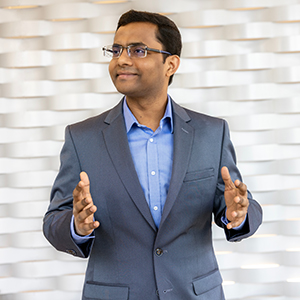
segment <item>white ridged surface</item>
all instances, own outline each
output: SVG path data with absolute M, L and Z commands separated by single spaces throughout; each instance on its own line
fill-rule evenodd
M 176 101 L 189 108 L 227 119 L 236 149 L 239 167 L 246 183 L 256 199 L 263 205 L 264 222 L 255 236 L 240 243 L 231 244 L 225 241 L 223 231 L 213 225 L 214 245 L 224 281 L 224 288 L 227 300 L 300 300 L 300 33 L 300 0 L 139 0 L 105 4 L 92 0 L 0 0 L 0 298 L 4 300 L 80 300 L 86 261 L 55 251 L 44 238 L 41 231 L 43 215 L 48 205 L 50 189 L 59 166 L 58 155 L 63 143 L 65 126 L 101 112 L 115 105 L 121 97 L 116 91 L 108 75 L 108 60 L 102 56 L 102 47 L 111 44 L 119 15 L 131 8 L 165 13 L 177 23 L 182 33 L 183 45 L 181 65 L 169 92 Z

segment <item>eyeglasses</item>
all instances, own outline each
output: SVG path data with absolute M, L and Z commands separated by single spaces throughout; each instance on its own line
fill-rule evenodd
M 140 44 L 136 45 L 134 44 L 126 47 L 119 45 L 112 45 L 106 46 L 102 48 L 103 52 L 103 55 L 110 58 L 119 58 L 121 55 L 124 49 L 127 49 L 127 53 L 129 57 L 134 58 L 143 58 L 147 56 L 147 51 L 150 51 L 163 54 L 172 55 L 172 54 L 166 51 L 150 48 L 144 45 L 140 45 Z

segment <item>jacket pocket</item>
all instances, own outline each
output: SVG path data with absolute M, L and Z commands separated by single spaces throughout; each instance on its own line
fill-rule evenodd
M 210 169 L 205 169 L 197 171 L 191 172 L 187 172 L 185 178 L 184 177 L 184 182 L 188 182 L 195 181 L 203 180 L 211 177 L 214 176 L 214 169 L 212 168 L 208 168 Z
M 222 278 L 218 269 L 206 275 L 202 276 L 198 278 L 193 281 L 193 285 L 194 291 L 196 295 L 200 295 L 205 293 L 209 291 L 222 284 Z
M 105 285 L 100 283 L 92 282 L 87 282 L 84 287 L 83 295 L 85 298 L 97 300 L 127 300 L 129 295 L 129 288 L 125 286 L 119 286 Z

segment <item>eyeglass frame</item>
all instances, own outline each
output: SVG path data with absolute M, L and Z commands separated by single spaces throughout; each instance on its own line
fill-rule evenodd
M 103 52 L 103 54 L 105 57 L 114 58 L 119 58 L 123 52 L 124 49 L 127 49 L 127 53 L 130 58 L 143 58 L 147 57 L 147 51 L 153 51 L 151 52 L 166 54 L 171 56 L 172 54 L 169 52 L 162 50 L 151 48 L 143 44 L 137 43 L 139 44 L 131 44 L 127 46 L 118 45 L 118 44 L 111 45 L 105 46 L 102 48 Z M 131 55 L 130 48 L 134 46 L 142 46 L 145 51 L 145 55 L 140 57 L 138 56 L 132 57 Z M 121 49 L 119 55 L 120 56 L 114 57 L 113 54 L 108 50 L 112 50 L 113 46 L 116 46 L 120 48 Z M 110 55 L 106 55 L 106 53 L 111 53 L 111 57 Z M 112 49 L 109 49 L 110 48 Z

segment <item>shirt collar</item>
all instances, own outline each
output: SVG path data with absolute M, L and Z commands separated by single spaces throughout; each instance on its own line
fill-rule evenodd
M 134 124 L 139 125 L 140 125 L 136 118 L 135 117 L 130 110 L 127 104 L 126 97 L 124 97 L 123 108 L 123 113 L 125 121 L 126 130 L 127 134 L 131 128 Z M 163 116 L 162 120 L 169 118 L 170 122 L 170 128 L 172 134 L 173 132 L 173 121 L 172 110 L 171 99 L 169 95 L 168 96 L 168 100 L 164 116 Z

